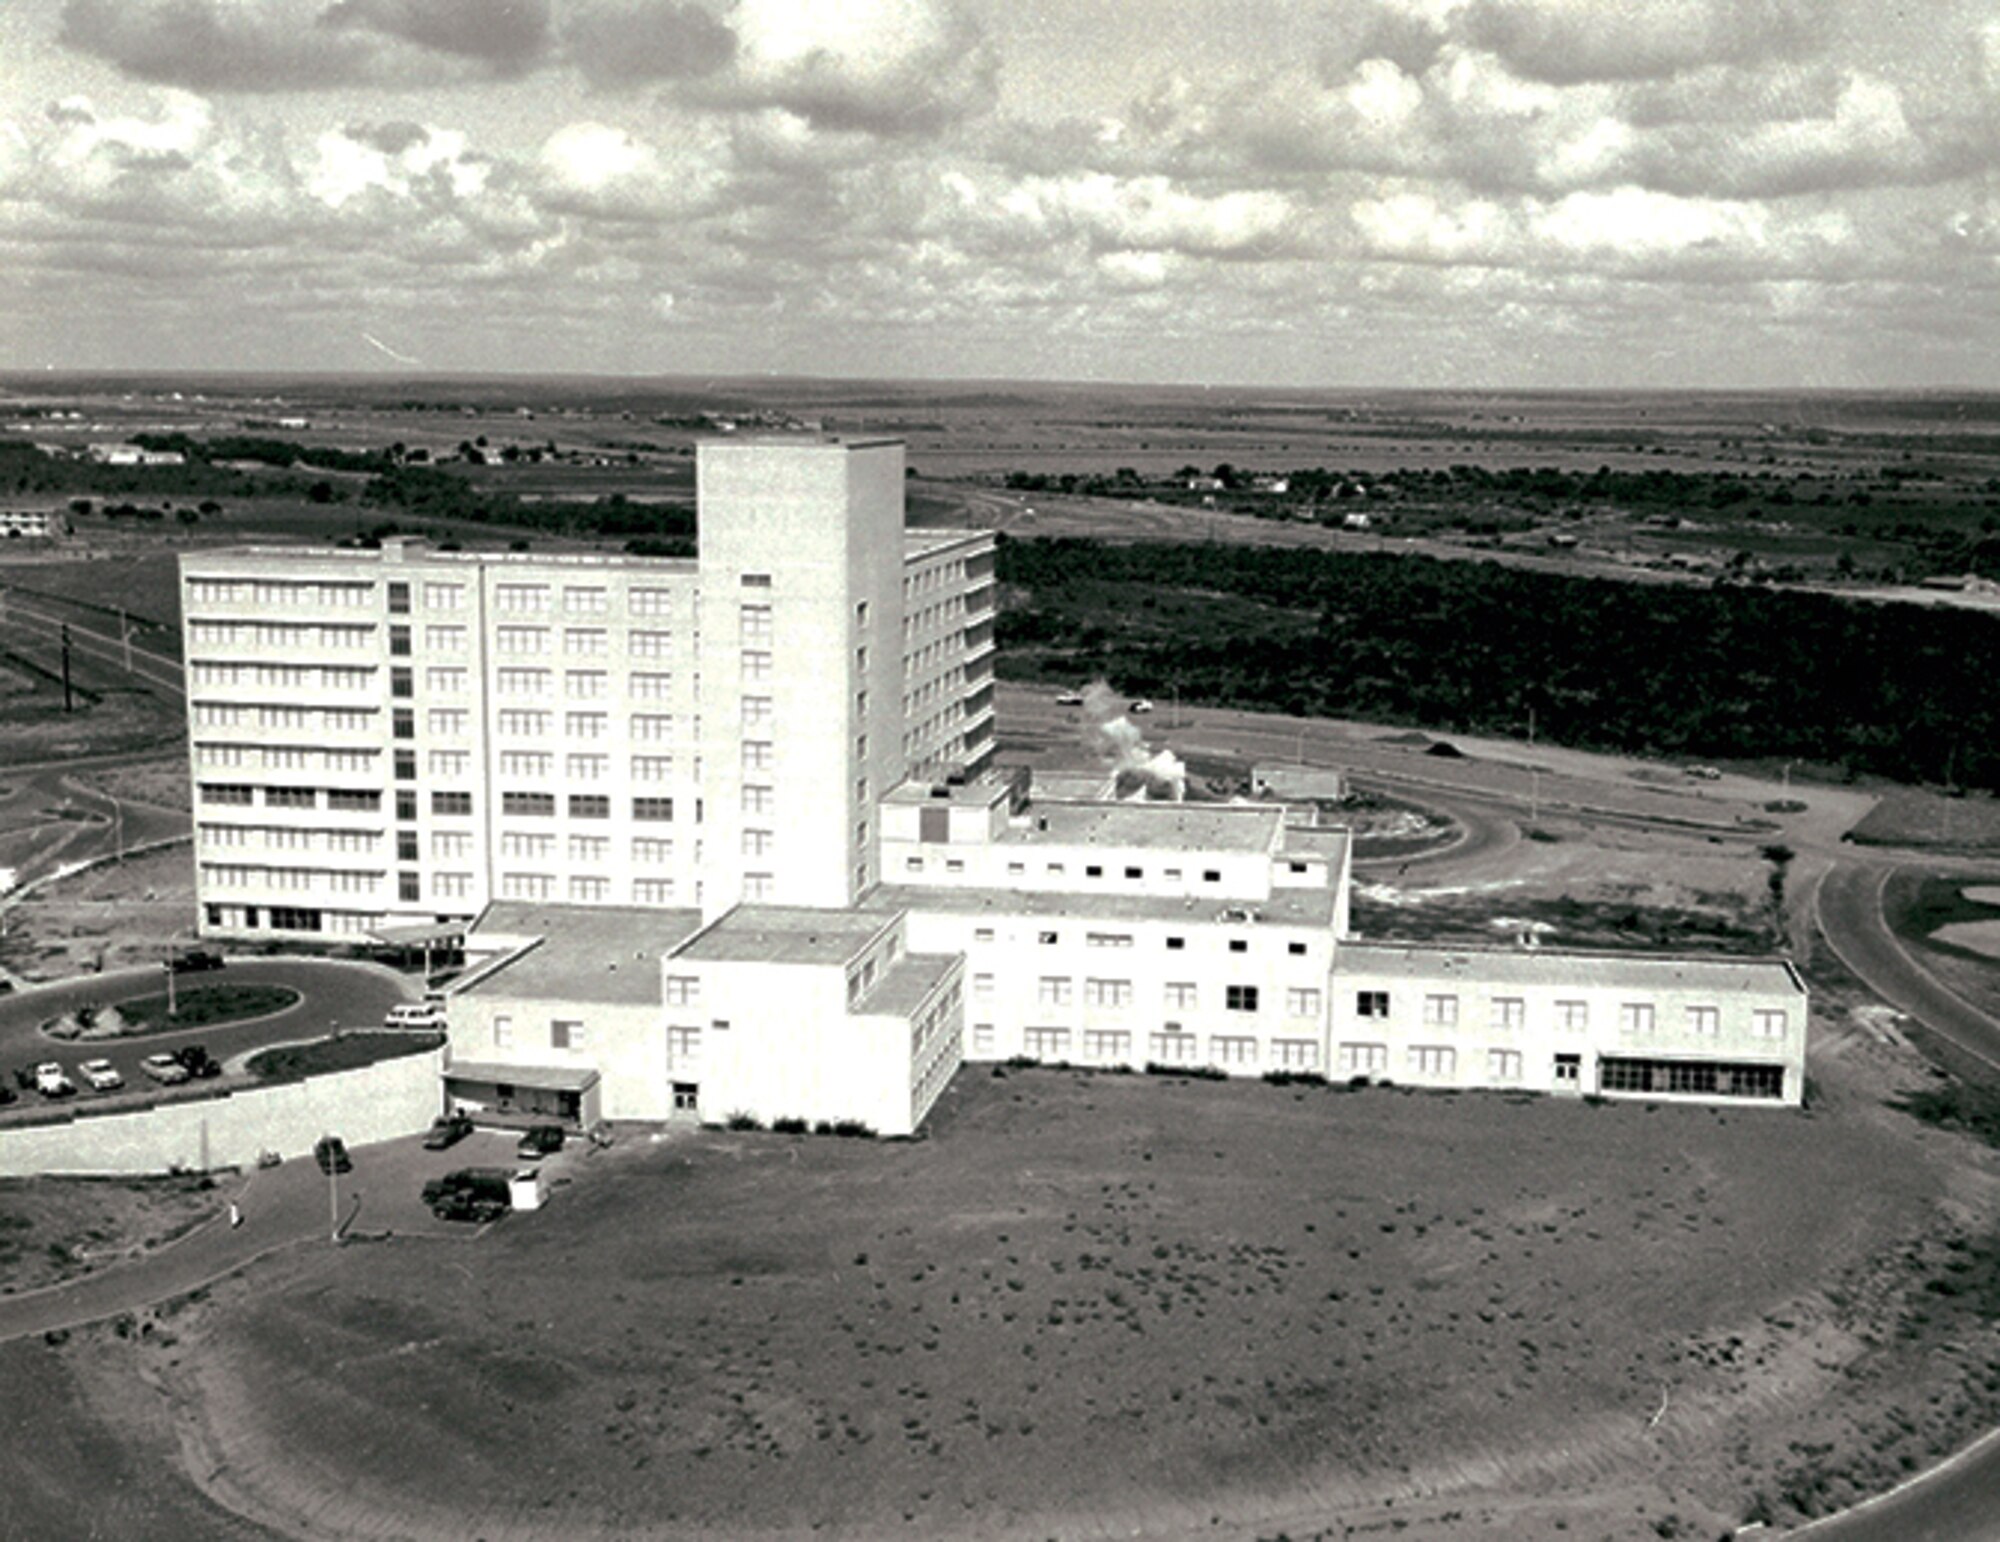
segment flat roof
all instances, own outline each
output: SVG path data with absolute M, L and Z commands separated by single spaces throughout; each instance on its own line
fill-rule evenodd
M 913 1012 L 959 962 L 957 954 L 904 954 L 850 1010 L 854 1013 L 906 1016 Z
M 1322 857 L 1337 864 L 1351 846 L 1353 833 L 1347 827 L 1331 826 L 1304 826 L 1287 824 L 1284 829 L 1282 855 L 1313 855 Z
M 486 975 L 458 994 L 632 1005 L 658 1004 L 661 996 L 660 961 L 701 926 L 699 910 L 552 904 L 499 900 L 488 906 L 471 928 L 470 937 L 541 937 L 541 944 Z
M 564 1066 L 461 1061 L 448 1066 L 442 1074 L 447 1081 L 500 1083 L 540 1090 L 584 1091 L 599 1081 L 599 1072 L 587 1066 Z
M 994 531 L 985 527 L 965 528 L 950 528 L 928 527 L 914 529 L 906 527 L 904 534 L 904 548 L 906 557 L 920 556 L 961 544 L 984 542 L 990 545 L 994 538 Z
M 1238 900 L 1104 893 L 1049 892 L 984 886 L 938 887 L 880 885 L 862 897 L 859 908 L 877 914 L 903 911 L 1045 918 L 1083 923 L 1116 920 L 1322 927 L 1332 924 L 1335 897 L 1329 888 L 1275 889 L 1268 900 L 1251 903 Z
M 906 444 L 904 437 L 893 435 L 858 435 L 850 437 L 822 430 L 769 428 L 706 432 L 696 435 L 696 450 L 727 446 L 842 449 L 851 450 Z
M 880 914 L 809 907 L 745 904 L 739 905 L 685 942 L 672 957 L 694 961 L 764 962 L 778 964 L 844 965 L 867 947 L 889 922 Z
M 1437 979 L 1461 978 L 1495 986 L 1532 985 L 1698 990 L 1720 993 L 1802 994 L 1805 988 L 1789 961 L 1782 958 L 1658 954 L 1546 948 L 1491 948 L 1437 944 L 1409 945 L 1371 942 L 1338 944 L 1336 971 L 1384 978 Z
M 1013 779 L 986 772 L 968 780 L 952 781 L 905 780 L 889 790 L 881 800 L 886 804 L 899 806 L 988 808 L 1013 794 Z
M 1021 844 L 1097 845 L 1118 848 L 1168 848 L 1192 854 L 1221 851 L 1259 853 L 1273 849 L 1282 825 L 1283 809 L 1273 806 L 1207 804 L 1161 801 L 1125 802 L 1048 802 L 1031 803 L 1023 815 L 1011 821 L 1002 841 Z

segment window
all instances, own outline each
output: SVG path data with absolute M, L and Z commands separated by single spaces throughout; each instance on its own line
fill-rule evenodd
M 554 794 L 544 792 L 502 791 L 502 813 L 504 817 L 553 817 L 556 811 Z
M 1520 998 L 1494 998 L 1491 1003 L 1490 1024 L 1494 1029 L 1519 1030 L 1525 1025 L 1525 1001 Z
M 413 903 L 421 900 L 421 881 L 419 873 L 403 872 L 398 874 L 399 882 L 399 901 Z
M 566 615 L 584 616 L 591 615 L 603 615 L 608 613 L 608 593 L 603 587 L 565 587 L 563 594 L 563 610 Z
M 253 803 L 252 787 L 246 785 L 220 784 L 200 784 L 201 800 L 209 804 L 247 806 Z
M 1131 1033 L 1126 1030 L 1084 1030 L 1082 1041 L 1082 1054 L 1086 1061 L 1110 1064 L 1121 1064 L 1129 1061 L 1131 1053 Z
M 403 862 L 416 862 L 420 860 L 419 841 L 417 833 L 413 831 L 399 831 L 396 836 L 397 848 L 397 860 Z
M 553 755 L 549 752 L 537 751 L 503 750 L 498 759 L 500 773 L 504 776 L 526 778 L 546 778 L 553 773 Z
M 1356 1015 L 1363 1018 L 1386 1018 L 1390 1015 L 1389 992 L 1377 990 L 1364 990 L 1356 993 Z
M 380 793 L 375 791 L 329 789 L 327 797 L 327 808 L 331 811 L 354 812 L 376 812 L 380 806 Z M 248 802 L 248 797 L 236 801 Z
M 1177 936 L 1168 936 L 1165 945 L 1168 950 L 1176 951 L 1185 949 L 1185 938 Z
M 574 711 L 566 713 L 565 730 L 569 737 L 587 739 L 600 738 L 605 735 L 608 725 L 607 714 L 600 712 L 581 712 Z
M 1719 1008 L 1712 1006 L 1691 1006 L 1686 1009 L 1686 1026 L 1689 1033 L 1706 1037 L 1713 1037 L 1719 1034 Z
M 1588 1004 L 1582 1001 L 1566 1000 L 1555 1003 L 1557 1024 L 1559 1028 L 1569 1031 L 1582 1031 L 1588 1028 Z
M 463 652 L 467 642 L 467 628 L 455 625 L 432 625 L 425 628 L 426 649 L 430 652 Z
M 630 759 L 630 773 L 632 780 L 642 782 L 658 782 L 670 780 L 673 772 L 673 757 L 669 755 L 633 755 Z
M 975 1054 L 989 1054 L 993 1052 L 995 1035 L 994 1025 L 990 1023 L 975 1023 L 972 1029 L 972 1049 Z
M 1103 876 L 1103 866 L 1095 864 L 1086 865 L 1085 872 L 1085 876 L 1092 878 L 1099 878 Z
M 519 614 L 542 613 L 550 609 L 550 591 L 548 586 L 513 583 L 501 583 L 495 587 L 496 609 L 502 613 Z
M 672 591 L 666 588 L 634 586 L 628 593 L 628 608 L 630 615 L 637 617 L 664 617 L 670 614 Z
M 1755 1009 L 1752 1013 L 1751 1031 L 1753 1036 L 1768 1039 L 1781 1039 L 1785 1037 L 1787 1028 L 1787 1013 L 1782 1009 Z
M 1215 1035 L 1209 1039 L 1210 1063 L 1223 1067 L 1254 1067 L 1257 1062 L 1257 1040 L 1251 1036 Z
M 511 1047 L 513 1037 L 512 1032 L 513 1025 L 511 1016 L 497 1014 L 492 1021 L 493 1042 L 496 1048 L 504 1048 Z
M 769 648 L 773 640 L 772 607 L 768 604 L 743 604 L 740 608 L 740 643 L 745 647 Z
M 1377 1074 L 1386 1071 L 1388 1063 L 1388 1049 L 1387 1044 L 1346 1042 L 1339 1045 L 1337 1060 L 1338 1070 L 1342 1075 Z
M 609 857 L 609 838 L 601 836 L 571 834 L 566 842 L 569 861 L 583 863 L 604 863 Z
M 1196 1057 L 1198 1040 L 1194 1034 L 1184 1031 L 1178 1023 L 1167 1023 L 1163 1030 L 1149 1035 L 1149 1054 L 1151 1059 L 1162 1064 L 1191 1064 Z
M 1316 988 L 1287 987 L 1286 992 L 1286 1015 L 1296 1018 L 1318 1018 L 1322 1009 L 1322 992 Z
M 564 635 L 564 654 L 570 657 L 588 657 L 603 656 L 607 650 L 607 632 L 601 628 L 566 628 Z
M 660 672 L 635 672 L 628 677 L 628 686 L 631 697 L 636 700 L 667 700 L 671 695 L 672 675 Z
M 671 879 L 634 878 L 631 885 L 632 903 L 643 905 L 663 905 L 672 902 L 674 886 Z
M 467 733 L 469 722 L 469 713 L 462 709 L 431 708 L 427 713 L 426 727 L 433 736 L 458 736 Z
M 514 666 L 498 668 L 495 678 L 497 693 L 506 696 L 537 696 L 545 693 L 551 684 L 551 671 L 540 668 Z
M 1258 986 L 1242 985 L 1230 985 L 1225 988 L 1225 1005 L 1230 1011 L 1253 1012 L 1259 1009 L 1259 990 Z
M 1143 868 L 1135 866 L 1126 866 L 1123 871 L 1123 876 L 1129 880 L 1143 879 Z
M 743 899 L 747 902 L 766 902 L 772 899 L 775 891 L 775 879 L 773 874 L 766 872 L 745 872 L 743 879 Z
M 568 670 L 565 676 L 565 694 L 571 700 L 591 700 L 603 698 L 606 694 L 608 675 L 600 670 Z
M 975 973 L 972 978 L 971 987 L 973 998 L 981 1000 L 990 1000 L 993 994 L 994 976 L 990 973 Z
M 563 1050 L 583 1047 L 584 1024 L 580 1021 L 556 1019 L 550 1023 L 550 1048 Z
M 397 707 L 392 710 L 392 737 L 399 739 L 411 739 L 415 737 L 415 714 L 413 708 Z
M 768 773 L 773 769 L 774 757 L 773 745 L 769 742 L 745 740 L 742 744 L 742 768 L 745 773 Z
M 1521 1051 L 1504 1049 L 1489 1049 L 1487 1053 L 1487 1075 L 1489 1080 L 1499 1082 L 1518 1082 L 1522 1075 L 1523 1056 Z
M 636 864 L 650 866 L 664 865 L 671 860 L 673 853 L 673 841 L 655 837 L 634 837 L 631 843 L 631 859 Z
M 497 715 L 499 732 L 504 735 L 520 737 L 544 737 L 548 734 L 551 715 L 548 711 L 517 709 L 503 709 Z
M 774 801 L 773 790 L 769 785 L 745 784 L 742 788 L 742 810 L 745 814 L 766 815 L 772 812 Z
M 1422 1021 L 1426 1026 L 1439 1027 L 1455 1027 L 1458 1019 L 1458 999 L 1456 995 L 1430 994 L 1425 996 Z
M 747 733 L 760 733 L 770 730 L 773 720 L 773 701 L 769 696 L 743 696 L 740 701 L 742 729 Z
M 1070 977 L 1043 976 L 1038 981 L 1038 1001 L 1044 1005 L 1067 1005 L 1071 1002 L 1072 982 Z
M 265 788 L 265 804 L 269 807 L 299 808 L 310 809 L 317 806 L 316 788 L 280 787 L 273 786 Z
M 1196 1007 L 1198 994 L 1196 984 L 1192 982 L 1169 982 L 1165 985 L 1164 1004 L 1170 1010 L 1191 1010 Z
M 741 855 L 748 857 L 763 857 L 770 854 L 774 841 L 774 833 L 767 829 L 745 828 L 741 833 Z
M 1455 1074 L 1456 1050 L 1450 1047 L 1434 1046 L 1413 1046 L 1408 1053 L 1409 1066 L 1413 1074 L 1430 1077 L 1448 1077 Z
M 767 682 L 771 677 L 772 659 L 769 651 L 746 649 L 741 653 L 741 674 L 743 682 L 747 684 Z
M 1133 943 L 1132 934 L 1091 932 L 1086 935 L 1087 946 L 1094 947 L 1129 948 Z
M 610 817 L 610 801 L 608 796 L 596 794 L 570 794 L 568 802 L 568 811 L 571 818 L 605 819 Z
M 665 631 L 634 629 L 628 635 L 628 651 L 633 658 L 652 659 L 670 658 L 672 654 L 672 634 Z
M 1647 1034 L 1653 1031 L 1655 1024 L 1655 1009 L 1651 1003 L 1623 1003 L 1620 1008 L 1620 1032 L 1630 1034 Z
M 1299 1071 L 1318 1071 L 1320 1062 L 1320 1045 L 1316 1039 L 1274 1039 L 1271 1044 L 1271 1060 L 1277 1068 Z
M 668 714 L 639 713 L 632 716 L 630 723 L 632 737 L 635 741 L 654 743 L 669 740 L 672 735 L 673 718 Z
M 609 898 L 610 880 L 606 877 L 591 875 L 572 875 L 568 882 L 568 897 L 571 902 L 584 903 L 605 902 Z
M 1220 871 L 1211 869 L 1203 871 L 1203 881 L 1210 883 L 1220 882 L 1222 876 Z
M 469 856 L 471 851 L 471 837 L 468 831 L 434 831 L 431 836 L 431 853 L 434 860 L 456 860 Z
M 1057 945 L 1059 938 L 1059 933 L 1055 931 L 1050 930 L 1038 932 L 1038 945 Z
M 670 1006 L 688 1006 L 698 1004 L 700 997 L 700 977 L 668 975 L 664 983 L 664 1004 Z
M 1068 1055 L 1070 1043 L 1070 1030 L 1062 1027 L 1027 1027 L 1023 1033 L 1024 1052 L 1030 1056 L 1041 1059 L 1061 1059 Z
M 1124 980 L 1087 978 L 1085 984 L 1085 1005 L 1089 1007 L 1120 1009 L 1130 1007 L 1132 1000 L 1132 981 Z
M 392 625 L 389 629 L 390 651 L 392 656 L 407 657 L 412 654 L 412 629 L 406 625 Z
M 402 698 L 411 698 L 414 694 L 414 674 L 412 668 L 405 666 L 394 666 L 391 670 L 391 697 Z
M 501 835 L 501 853 L 504 857 L 538 859 L 552 857 L 554 849 L 554 838 L 552 834 L 509 831 Z
M 547 900 L 554 896 L 554 876 L 546 874 L 508 872 L 501 875 L 501 894 L 503 898 L 521 900 Z
M 461 607 L 463 595 L 463 586 L 458 584 L 435 582 L 425 582 L 423 589 L 423 603 L 427 610 L 455 610 Z
M 603 780 L 608 774 L 609 757 L 602 754 L 571 753 L 566 757 L 565 768 L 568 779 L 572 781 Z
M 1228 943 L 1228 952 L 1240 954 L 1248 952 L 1248 942 L 1244 939 L 1230 939 Z
M 673 817 L 674 800 L 669 797 L 634 797 L 632 808 L 632 818 L 636 821 L 671 821 Z

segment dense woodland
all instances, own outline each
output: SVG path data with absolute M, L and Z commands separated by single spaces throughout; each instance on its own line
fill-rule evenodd
M 1130 692 L 1300 715 L 1334 715 L 1509 735 L 1525 734 L 1532 709 L 1540 736 L 1580 747 L 1702 758 L 1795 759 L 1848 773 L 2000 790 L 2000 621 L 1959 610 L 1849 601 L 1825 594 L 1731 586 L 1636 584 L 1468 561 L 1223 545 L 1110 545 L 1082 539 L 1002 539 L 998 572 L 1009 598 L 998 629 L 1004 675 L 1078 683 L 1103 675 Z

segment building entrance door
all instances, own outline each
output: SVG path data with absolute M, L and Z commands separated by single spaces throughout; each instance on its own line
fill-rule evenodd
M 1580 1094 L 1581 1055 L 1572 1053 L 1566 1054 L 1560 1053 L 1555 1056 L 1554 1073 L 1555 1090 L 1559 1093 Z

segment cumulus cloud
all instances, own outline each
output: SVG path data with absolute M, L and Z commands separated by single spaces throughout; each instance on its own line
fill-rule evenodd
M 492 169 L 487 160 L 470 154 L 466 135 L 458 131 L 401 122 L 329 131 L 318 138 L 302 173 L 305 190 L 325 205 L 337 209 L 374 189 L 397 199 L 430 198 L 466 200 L 475 198 L 486 188 Z
M 543 209 L 616 221 L 646 222 L 695 209 L 713 197 L 723 182 L 719 140 L 691 131 L 667 153 L 623 128 L 596 122 L 575 122 L 558 129 L 541 145 L 536 168 L 536 201 Z
M 229 0 L 64 0 L 58 42 L 103 59 L 137 79 L 207 91 L 272 91 L 321 88 L 355 82 L 373 73 L 381 62 L 372 40 L 361 35 L 331 36 L 315 31 L 303 5 L 233 3 Z
M 1811 50 L 1829 18 L 1801 0 L 1653 0 L 1634 6 L 1604 4 L 1602 0 L 1472 0 L 1463 19 L 1469 40 L 1499 56 L 1516 74 L 1555 84 L 1656 79 L 1720 63 L 1739 64 L 1798 57 Z
M 547 52 L 552 37 L 548 0 L 336 0 L 320 14 L 320 25 L 333 30 L 376 34 L 477 63 L 498 74 L 520 74 L 533 67 Z
M 991 106 L 997 94 L 998 57 L 977 21 L 959 0 L 847 0 L 835 6 L 816 0 L 740 0 L 730 18 L 740 46 L 733 71 L 709 99 L 752 107 L 779 106 L 821 127 L 892 137 L 929 134 Z
M 573 12 L 562 27 L 566 55 L 591 85 L 610 88 L 703 76 L 728 63 L 736 51 L 736 36 L 709 12 L 696 5 L 657 0 L 626 0 L 622 3 L 587 4 Z
M 1254 189 L 1205 196 L 1177 186 L 1164 177 L 1119 178 L 1104 174 L 1085 174 L 1063 178 L 1028 178 L 1000 193 L 990 212 L 1018 229 L 1039 238 L 1080 236 L 1096 250 L 1179 253 L 1215 257 L 1271 255 L 1288 243 L 1298 216 L 1287 200 L 1278 194 Z

